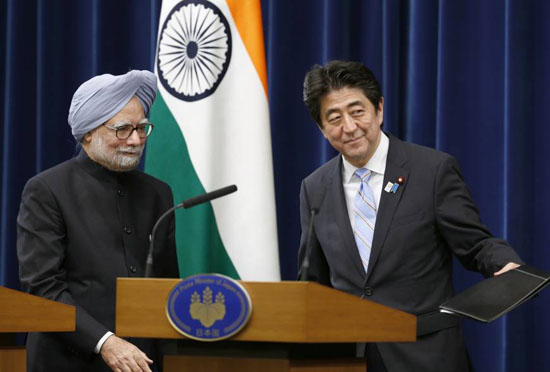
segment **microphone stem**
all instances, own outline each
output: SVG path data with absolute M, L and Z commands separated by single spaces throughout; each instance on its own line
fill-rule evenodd
M 190 208 L 195 206 L 201 204 L 237 191 L 236 185 L 232 185 L 201 195 L 188 199 L 172 207 L 162 214 L 155 224 L 150 235 L 150 242 L 149 249 L 146 261 L 145 273 L 145 277 L 148 278 L 153 276 L 153 254 L 154 250 L 155 234 L 158 226 L 162 220 L 176 209 L 181 208 Z
M 311 239 L 313 230 L 313 226 L 314 218 L 317 212 L 318 211 L 314 208 L 311 209 L 309 224 L 308 225 L 308 232 L 306 240 L 306 249 L 304 259 L 302 265 L 302 269 L 300 275 L 300 281 L 308 281 L 307 271 L 308 273 L 310 263 L 309 260 L 311 252 Z
M 153 260 L 154 242 L 155 234 L 159 224 L 162 220 L 176 209 L 185 206 L 181 203 L 174 206 L 165 212 L 161 216 L 157 221 L 154 226 L 150 235 L 150 240 L 149 249 L 146 262 L 145 274 L 145 278 L 150 278 L 153 274 Z

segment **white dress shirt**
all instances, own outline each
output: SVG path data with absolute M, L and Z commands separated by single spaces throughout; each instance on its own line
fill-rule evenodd
M 382 190 L 387 157 L 389 146 L 389 139 L 382 131 L 380 142 L 376 150 L 365 166 L 362 167 L 373 171 L 368 183 L 372 191 L 375 202 L 376 209 L 378 210 Z M 353 174 L 358 168 L 354 166 L 343 157 L 342 175 L 346 204 L 351 226 L 354 227 L 354 217 L 353 206 L 355 197 L 358 192 L 360 185 L 360 179 Z
M 108 338 L 112 335 L 115 334 L 109 331 L 99 340 L 94 349 L 94 353 L 99 354 L 103 345 L 107 339 Z

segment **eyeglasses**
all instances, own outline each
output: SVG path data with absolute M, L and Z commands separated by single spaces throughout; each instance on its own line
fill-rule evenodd
M 122 140 L 127 139 L 131 136 L 135 130 L 140 138 L 144 138 L 148 137 L 151 133 L 154 127 L 153 123 L 141 123 L 134 126 L 130 124 L 125 124 L 114 127 L 106 124 L 104 126 L 112 130 L 114 130 L 117 138 Z

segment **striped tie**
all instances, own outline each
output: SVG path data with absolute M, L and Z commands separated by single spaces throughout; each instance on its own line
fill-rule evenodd
M 367 273 L 370 256 L 376 218 L 376 208 L 372 191 L 367 183 L 372 173 L 370 169 L 360 168 L 355 173 L 361 180 L 360 188 L 354 200 L 354 236 L 365 272 Z

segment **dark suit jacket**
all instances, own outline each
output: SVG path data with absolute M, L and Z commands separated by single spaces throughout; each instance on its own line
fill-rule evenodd
M 92 352 L 100 338 L 108 331 L 115 332 L 115 286 L 117 277 L 142 277 L 149 243 L 149 235 L 157 218 L 173 205 L 172 194 L 168 185 L 142 172 L 112 172 L 95 163 L 82 151 L 79 156 L 41 173 L 29 180 L 24 189 L 17 222 L 18 228 L 17 246 L 22 287 L 29 293 L 76 306 L 76 333 L 30 333 L 27 342 L 28 371 L 98 371 L 109 370 L 99 355 Z M 159 276 L 178 277 L 178 272 L 174 236 L 174 218 L 160 225 L 156 235 L 155 273 Z M 149 340 L 135 341 L 150 356 L 155 358 L 153 345 Z
M 364 272 L 349 221 L 342 183 L 342 160 L 340 155 L 323 165 L 303 181 L 300 194 L 302 235 L 298 262 L 303 262 L 311 207 L 319 211 L 314 221 L 311 245 L 309 279 L 379 303 L 417 315 L 425 314 L 438 309 L 439 305 L 454 294 L 451 281 L 452 253 L 467 268 L 490 276 L 508 262 L 522 262 L 507 242 L 494 238 L 480 220 L 479 214 L 463 180 L 456 160 L 448 154 L 402 141 L 390 135 L 390 141 L 383 185 L 390 181 L 395 183 L 398 177 L 404 177 L 405 183 L 394 193 L 382 192 L 377 217 L 368 273 Z M 388 371 L 468 371 L 468 359 L 459 325 L 439 330 L 418 338 L 417 343 L 379 343 L 378 348 Z

